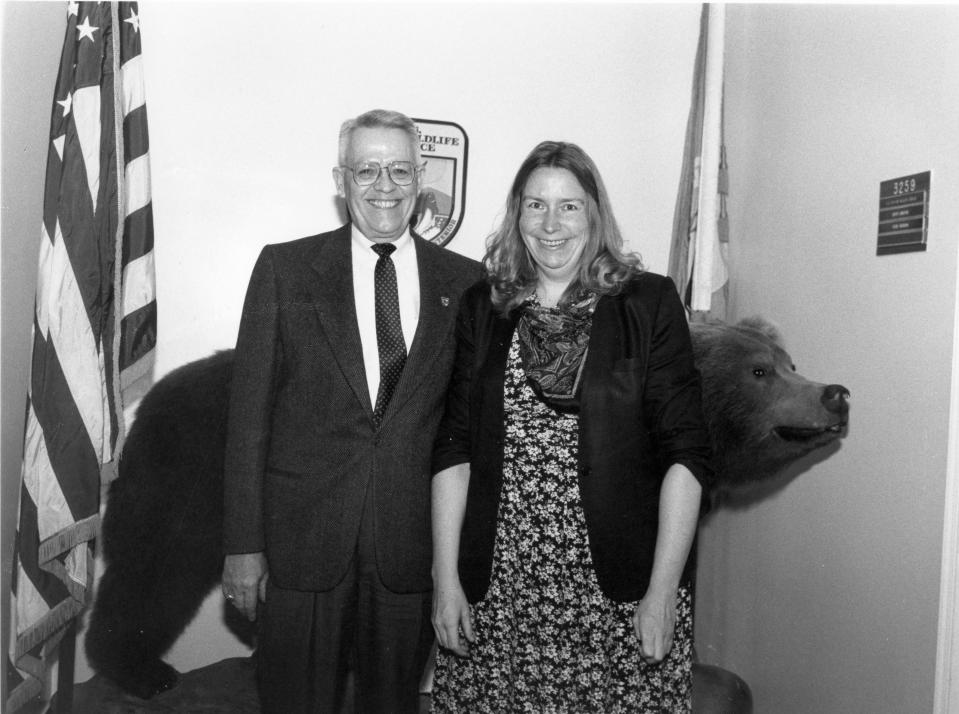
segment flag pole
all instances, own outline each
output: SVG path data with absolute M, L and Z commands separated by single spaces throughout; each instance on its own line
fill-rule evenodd
M 113 327 L 112 362 L 114 369 L 111 375 L 111 385 L 117 418 L 116 433 L 109 462 L 105 463 L 101 478 L 101 484 L 111 483 L 118 474 L 119 458 L 126 435 L 123 395 L 121 388 L 121 358 L 122 336 L 124 279 L 123 260 L 127 189 L 125 177 L 125 164 L 123 86 L 123 72 L 121 66 L 121 27 L 118 2 L 111 2 L 111 26 L 113 30 L 112 54 L 115 155 L 117 219 L 114 242 L 115 250 L 114 293 Z

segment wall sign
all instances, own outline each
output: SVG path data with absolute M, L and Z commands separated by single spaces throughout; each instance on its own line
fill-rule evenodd
M 466 175 L 468 148 L 468 139 L 464 130 L 457 124 L 450 122 L 413 118 L 419 132 L 421 154 L 426 163 L 421 183 L 421 192 L 413 221 L 413 230 L 422 237 L 441 246 L 449 242 L 457 232 L 462 222 L 465 204 Z
M 926 250 L 926 243 L 929 202 L 930 171 L 881 182 L 880 192 L 877 255 L 881 255 Z

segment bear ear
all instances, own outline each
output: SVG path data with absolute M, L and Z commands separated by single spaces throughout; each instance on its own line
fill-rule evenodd
M 752 316 L 743 319 L 738 322 L 736 326 L 742 328 L 754 331 L 759 333 L 780 347 L 786 349 L 781 335 L 777 327 L 772 323 L 766 319 L 760 316 Z

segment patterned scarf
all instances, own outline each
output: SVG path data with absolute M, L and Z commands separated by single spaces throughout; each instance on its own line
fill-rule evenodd
M 588 291 L 582 291 L 568 308 L 543 308 L 533 295 L 522 305 L 518 328 L 521 360 L 529 382 L 539 398 L 559 412 L 577 412 L 578 408 L 580 380 L 588 349 L 589 333 L 594 309 L 599 296 Z

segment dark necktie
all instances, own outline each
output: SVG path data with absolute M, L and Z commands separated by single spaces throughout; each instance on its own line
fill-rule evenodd
M 372 248 L 379 256 L 374 271 L 376 332 L 380 367 L 380 381 L 375 403 L 373 416 L 375 425 L 379 427 L 406 360 L 406 348 L 401 325 L 395 267 L 390 255 L 397 248 L 391 243 L 373 244 Z

